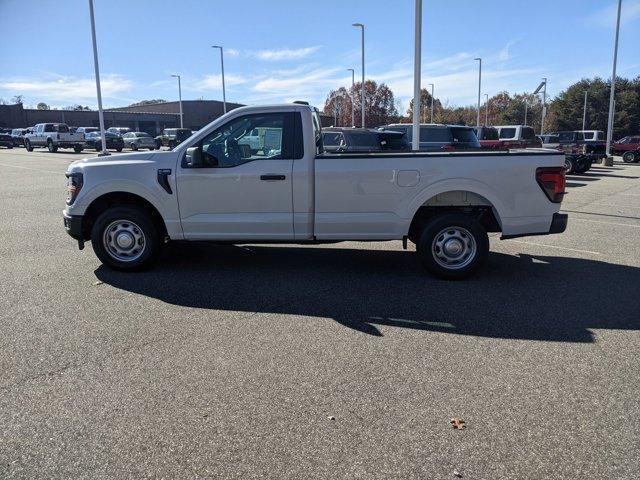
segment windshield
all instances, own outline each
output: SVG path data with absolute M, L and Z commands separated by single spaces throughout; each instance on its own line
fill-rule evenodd
M 516 135 L 516 128 L 501 128 L 499 134 L 499 138 L 502 139 L 511 139 L 515 137 Z
M 479 140 L 498 140 L 499 138 L 498 130 L 494 128 L 489 128 L 485 127 L 481 129 L 481 132 L 479 136 Z
M 452 128 L 453 142 L 477 143 L 477 138 L 475 134 L 471 128 Z

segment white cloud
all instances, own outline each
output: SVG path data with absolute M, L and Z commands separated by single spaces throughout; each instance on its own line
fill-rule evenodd
M 304 58 L 314 53 L 319 50 L 322 46 L 315 46 L 311 47 L 308 47 L 296 49 L 290 49 L 286 48 L 282 49 L 272 49 L 253 51 L 246 51 L 247 55 L 257 58 L 261 60 L 270 61 L 295 60 Z
M 191 87 L 196 90 L 217 90 L 222 88 L 222 80 L 221 74 L 214 74 L 210 75 L 206 75 L 199 80 L 193 82 L 185 83 L 187 88 Z M 225 77 L 225 87 L 227 88 L 231 86 L 243 84 L 247 82 L 246 78 L 238 75 L 226 74 Z
M 594 12 L 586 17 L 586 24 L 589 25 L 602 27 L 615 28 L 617 13 L 617 2 L 615 2 Z M 640 0 L 627 0 L 622 3 L 621 16 L 621 24 L 626 24 L 631 22 L 640 18 Z
M 6 91 L 11 95 L 23 95 L 32 103 L 43 101 L 50 103 L 96 103 L 96 86 L 94 78 L 82 78 L 66 76 L 54 76 L 49 78 L 39 79 L 0 79 L 0 90 Z M 123 100 L 120 95 L 125 94 L 133 88 L 133 82 L 124 76 L 113 74 L 106 74 L 101 77 L 101 89 L 103 98 L 108 99 Z
M 224 50 L 224 54 L 227 56 L 234 57 L 236 57 L 240 55 L 240 53 L 237 49 L 229 48 Z

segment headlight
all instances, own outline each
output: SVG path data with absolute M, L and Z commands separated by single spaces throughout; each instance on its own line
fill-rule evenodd
M 66 173 L 67 181 L 67 186 L 66 205 L 72 205 L 77 197 L 83 185 L 83 174 L 79 172 L 75 172 L 73 173 Z

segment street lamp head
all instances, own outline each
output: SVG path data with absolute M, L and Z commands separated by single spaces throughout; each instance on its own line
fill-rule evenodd
M 180 78 L 180 75 L 172 74 L 171 77 L 178 78 Z
M 213 48 L 218 48 L 222 49 L 222 46 L 214 45 L 210 46 Z
M 474 60 L 479 61 L 483 60 L 479 57 L 475 57 L 477 58 L 474 58 Z
M 353 23 L 352 26 L 356 27 L 360 27 L 364 28 L 364 24 L 360 23 Z

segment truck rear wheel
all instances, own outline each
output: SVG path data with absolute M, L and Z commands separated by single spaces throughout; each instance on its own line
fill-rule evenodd
M 438 216 L 432 219 L 424 226 L 417 244 L 417 252 L 423 267 L 435 276 L 446 279 L 463 279 L 473 274 L 487 260 L 489 249 L 489 242 L 486 230 L 476 219 L 465 214 L 447 213 Z
M 148 214 L 143 209 L 133 206 L 111 207 L 101 214 L 94 223 L 91 233 L 91 241 L 94 252 L 103 264 L 117 270 L 129 271 L 142 269 L 149 266 L 156 260 L 161 248 L 161 240 L 158 230 Z

